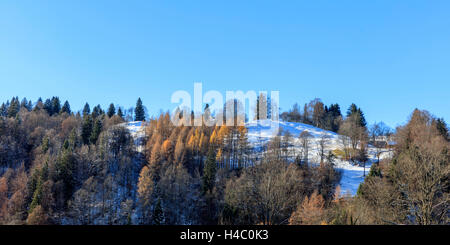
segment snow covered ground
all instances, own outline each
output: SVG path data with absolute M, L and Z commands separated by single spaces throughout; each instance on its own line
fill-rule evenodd
M 144 144 L 143 140 L 145 139 L 145 122 L 139 121 L 131 121 L 133 122 L 128 122 L 120 124 L 119 126 L 123 126 L 127 128 L 130 132 L 130 133 L 134 140 L 135 141 L 136 149 L 139 152 L 143 152 L 144 147 L 143 143 Z
M 298 138 L 301 132 L 308 131 L 312 136 L 310 140 L 309 158 L 309 162 L 318 164 L 320 160 L 318 141 L 325 135 L 328 138 L 326 146 L 326 154 L 330 151 L 337 149 L 343 149 L 343 146 L 339 138 L 339 135 L 333 132 L 324 130 L 307 124 L 290 122 L 264 120 L 262 121 L 253 121 L 246 124 L 248 129 L 249 141 L 257 147 L 267 142 L 278 134 L 279 131 L 284 132 L 289 131 L 293 138 L 293 149 L 296 153 L 300 153 L 300 142 Z M 369 160 L 366 164 L 365 171 L 363 166 L 352 165 L 350 162 L 336 159 L 335 164 L 336 169 L 342 172 L 342 178 L 340 183 L 342 194 L 348 193 L 352 196 L 356 194 L 359 184 L 364 181 L 364 171 L 367 174 L 372 164 L 376 162 L 377 160 L 374 147 L 369 145 L 368 152 Z M 385 149 L 386 153 L 381 154 L 381 159 L 389 156 L 389 153 Z
M 259 120 L 246 123 L 248 130 L 248 137 L 251 144 L 256 148 L 268 142 L 280 132 L 284 132 L 289 131 L 293 138 L 293 149 L 297 155 L 300 151 L 300 142 L 298 138 L 301 132 L 308 131 L 312 136 L 310 139 L 309 162 L 317 165 L 320 161 L 318 142 L 322 136 L 327 136 L 326 152 L 337 149 L 343 149 L 343 147 L 338 134 L 309 125 L 301 123 L 265 120 Z M 340 183 L 342 194 L 346 194 L 355 195 L 357 191 L 359 184 L 364 181 L 364 171 L 367 174 L 372 164 L 377 161 L 374 147 L 369 145 L 368 154 L 370 160 L 366 163 L 365 170 L 363 166 L 353 165 L 350 162 L 336 159 L 335 164 L 335 168 L 342 172 L 342 178 Z M 142 152 L 143 148 L 143 140 L 145 137 L 145 124 L 142 122 L 129 122 L 120 124 L 128 129 L 135 140 L 138 152 Z M 381 159 L 389 156 L 390 152 L 386 151 L 381 155 Z

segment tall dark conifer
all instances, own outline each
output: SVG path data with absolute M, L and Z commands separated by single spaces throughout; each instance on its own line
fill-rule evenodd
M 108 117 L 111 117 L 115 115 L 116 111 L 115 107 L 113 103 L 111 103 L 108 109 L 107 114 Z
M 84 107 L 82 113 L 83 111 L 83 116 L 90 114 L 90 107 L 88 103 L 86 103 Z
M 84 144 L 89 144 L 90 142 L 90 138 L 92 133 L 93 125 L 93 121 L 91 115 L 88 114 L 84 116 L 84 119 L 82 124 L 81 135 L 82 139 Z
M 138 100 L 136 104 L 135 113 L 135 121 L 145 121 L 145 113 L 143 105 L 141 98 L 138 98 Z
M 120 106 L 118 109 L 117 115 L 122 118 L 123 118 L 124 115 Z
M 71 110 L 69 102 L 66 100 L 62 108 L 61 109 L 60 113 L 64 113 L 71 114 Z

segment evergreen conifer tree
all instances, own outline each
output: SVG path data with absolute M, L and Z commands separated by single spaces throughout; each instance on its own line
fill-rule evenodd
M 59 97 L 53 97 L 51 101 L 52 113 L 52 115 L 55 114 L 59 113 L 61 109 L 61 105 L 60 102 Z
M 138 98 L 138 100 L 136 104 L 135 113 L 135 121 L 145 121 L 145 113 L 141 98 Z
M 0 116 L 5 117 L 7 116 L 7 108 L 5 104 L 3 102 L 2 105 L 0 107 Z
M 66 100 L 62 108 L 61 109 L 60 113 L 64 113 L 71 114 L 71 111 L 69 102 Z
M 161 203 L 161 199 L 159 197 L 158 199 L 153 212 L 153 222 L 155 225 L 159 225 L 163 224 L 164 220 L 164 215 Z
M 90 137 L 90 141 L 92 144 L 96 144 L 97 141 L 101 132 L 102 128 L 102 120 L 99 118 L 98 117 L 95 121 L 93 129 Z
M 122 116 L 124 116 L 121 108 L 119 106 L 118 110 L 117 115 L 122 118 L 124 117 Z
M 90 114 L 90 107 L 88 103 L 86 103 L 83 109 L 83 116 Z
M 20 109 L 20 104 L 17 97 L 13 98 L 8 108 L 7 115 L 7 116 L 12 118 L 16 116 Z
M 93 123 L 91 115 L 86 115 L 84 118 L 82 126 L 81 135 L 82 139 L 84 144 L 89 144 L 90 142 L 90 137 L 92 133 Z
M 115 115 L 116 111 L 115 107 L 113 103 L 111 103 L 108 109 L 107 113 L 108 117 L 111 117 Z
M 207 157 L 204 168 L 204 171 L 202 181 L 203 192 L 205 193 L 208 191 L 212 191 L 214 187 L 216 176 L 217 168 L 216 159 L 216 155 L 215 150 L 211 147 L 208 152 Z
M 53 110 L 52 103 L 50 99 L 46 99 L 44 103 L 44 107 L 43 105 L 44 111 L 45 109 L 50 116 L 53 114 Z

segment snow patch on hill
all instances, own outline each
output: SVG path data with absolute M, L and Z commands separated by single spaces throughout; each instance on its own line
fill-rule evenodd
M 293 138 L 293 149 L 296 153 L 300 153 L 300 143 L 298 136 L 304 131 L 309 132 L 312 136 L 310 140 L 310 147 L 308 156 L 310 164 L 318 164 L 320 161 L 319 148 L 318 143 L 321 137 L 325 135 L 328 139 L 328 142 L 325 148 L 327 153 L 330 151 L 337 149 L 344 149 L 337 133 L 321 129 L 308 124 L 289 122 L 265 120 L 261 120 L 259 121 L 253 121 L 246 124 L 248 131 L 249 140 L 255 147 L 259 147 L 269 141 L 280 132 L 290 132 Z M 342 178 L 340 183 L 341 189 L 343 194 L 349 193 L 351 196 L 356 195 L 357 190 L 361 182 L 364 182 L 364 171 L 366 176 L 372 164 L 377 161 L 374 147 L 369 145 L 368 152 L 369 159 L 364 169 L 364 166 L 354 165 L 348 161 L 336 159 L 335 164 L 335 168 L 342 172 Z M 381 159 L 389 156 L 390 155 L 386 149 L 386 153 L 381 155 Z
M 309 132 L 312 136 L 310 140 L 309 161 L 312 164 L 318 164 L 320 161 L 318 142 L 322 136 L 327 136 L 328 142 L 325 147 L 326 152 L 338 149 L 344 149 L 337 133 L 321 129 L 307 124 L 290 122 L 266 120 L 259 120 L 246 123 L 248 130 L 248 139 L 255 149 L 261 149 L 261 146 L 267 143 L 281 132 L 290 132 L 293 138 L 293 149 L 297 155 L 301 149 L 298 137 L 303 131 Z M 368 152 L 369 160 L 365 166 L 354 165 L 348 161 L 344 161 L 339 159 L 335 159 L 335 168 L 343 173 L 340 183 L 342 194 L 356 195 L 360 183 L 364 181 L 364 171 L 366 176 L 372 164 L 377 161 L 375 152 L 375 148 L 369 145 Z M 120 124 L 129 130 L 135 142 L 138 152 L 143 152 L 145 135 L 145 122 L 134 121 Z M 381 155 L 381 159 L 389 157 L 391 153 L 387 150 L 383 150 L 386 151 Z
M 137 151 L 142 153 L 144 151 L 145 129 L 146 123 L 141 121 L 131 121 L 133 122 L 128 122 L 120 124 L 118 125 L 124 127 L 128 129 L 135 142 L 136 148 Z

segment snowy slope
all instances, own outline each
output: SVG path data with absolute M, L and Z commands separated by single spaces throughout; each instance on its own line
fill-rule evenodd
M 134 140 L 135 141 L 136 149 L 139 152 L 143 152 L 145 135 L 145 122 L 139 121 L 131 121 L 133 122 L 128 122 L 120 124 L 118 125 L 121 126 L 126 127 L 130 132 L 130 133 Z
M 328 138 L 328 142 L 326 146 L 327 151 L 343 148 L 342 144 L 339 139 L 339 135 L 333 132 L 321 129 L 307 124 L 290 122 L 262 120 L 245 123 L 248 130 L 248 137 L 251 144 L 256 148 L 268 142 L 281 131 L 284 132 L 289 131 L 293 138 L 293 148 L 297 153 L 300 152 L 300 144 L 298 137 L 302 131 L 307 131 L 313 136 L 310 140 L 309 162 L 319 164 L 318 140 L 325 134 Z M 369 160 L 366 164 L 365 171 L 363 166 L 352 165 L 350 162 L 336 159 L 334 167 L 342 172 L 342 178 L 340 184 L 343 195 L 347 193 L 355 195 L 359 185 L 364 179 L 364 170 L 367 174 L 372 163 L 376 162 L 376 157 L 374 148 L 369 146 L 368 152 Z M 143 140 L 145 137 L 145 122 L 135 122 L 137 121 L 120 124 L 129 130 L 134 139 L 138 151 L 142 153 L 143 147 Z M 381 159 L 390 155 L 387 151 L 381 155 Z
M 319 159 L 318 142 L 322 135 L 326 135 L 329 139 L 326 148 L 327 152 L 331 150 L 343 148 L 342 144 L 339 139 L 339 135 L 333 132 L 324 130 L 307 124 L 281 121 L 277 122 L 269 120 L 264 120 L 262 121 L 253 121 L 246 124 L 248 129 L 249 141 L 256 147 L 268 142 L 269 140 L 277 135 L 279 131 L 284 132 L 289 131 L 293 137 L 294 150 L 299 153 L 300 149 L 300 144 L 298 137 L 302 131 L 308 131 L 313 136 L 310 140 L 309 161 L 312 163 L 319 163 Z M 352 165 L 350 162 L 336 159 L 335 166 L 336 169 L 342 171 L 342 178 L 340 183 L 342 192 L 344 194 L 348 193 L 355 196 L 359 184 L 364 181 L 364 167 Z M 369 161 L 366 165 L 365 169 L 366 175 L 372 163 L 376 162 L 376 155 L 373 147 L 369 146 L 368 153 L 369 157 Z M 381 158 L 388 156 L 390 154 L 382 154 Z

